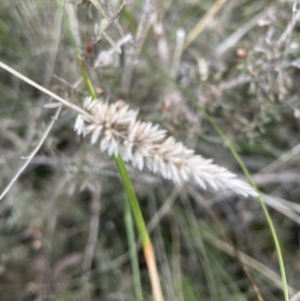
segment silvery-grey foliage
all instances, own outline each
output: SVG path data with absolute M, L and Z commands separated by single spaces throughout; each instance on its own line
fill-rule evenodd
M 146 166 L 151 172 L 160 174 L 166 179 L 172 180 L 176 183 L 180 183 L 184 181 L 193 181 L 205 189 L 210 186 L 216 190 L 220 190 L 230 189 L 236 193 L 245 196 L 257 196 L 257 194 L 251 186 L 245 182 L 236 178 L 236 175 L 225 168 L 212 163 L 212 159 L 206 159 L 199 155 L 194 154 L 194 151 L 187 148 L 180 142 L 176 142 L 173 137 L 167 137 L 167 131 L 160 129 L 158 125 L 154 125 L 148 122 L 143 122 L 136 120 L 137 116 L 137 111 L 128 109 L 130 107 L 121 100 L 111 105 L 101 100 L 93 100 L 89 97 L 84 100 L 83 108 L 93 117 L 93 122 L 83 115 L 78 115 L 74 125 L 74 129 L 78 135 L 82 134 L 85 136 L 90 134 L 92 144 L 96 144 L 100 138 L 100 148 L 102 152 L 107 151 L 109 155 L 121 155 L 124 161 L 128 161 L 132 162 L 133 166 L 141 170 Z

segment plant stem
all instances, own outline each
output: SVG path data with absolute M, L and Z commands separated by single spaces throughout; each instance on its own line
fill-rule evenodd
M 134 217 L 142 242 L 145 257 L 148 268 L 152 289 L 154 301 L 164 301 L 162 293 L 157 269 L 152 245 L 143 216 L 130 179 L 129 175 L 122 158 L 119 155 L 115 157 L 115 161 L 122 179 L 123 183 Z M 66 16 L 62 4 L 60 0 L 56 0 L 61 11 L 62 12 L 72 46 L 75 52 L 78 63 L 87 88 L 92 98 L 96 99 L 97 97 L 86 68 L 84 58 L 80 55 L 79 48 L 80 39 L 78 26 L 73 6 L 73 4 L 69 3 L 68 10 L 68 19 Z M 73 26 L 71 29 L 70 20 Z
M 136 299 L 137 301 L 141 301 L 144 299 L 143 296 L 141 281 L 140 275 L 140 271 L 138 262 L 136 246 L 133 223 L 132 214 L 129 201 L 125 198 L 124 219 L 126 230 L 129 249 L 133 274 L 134 284 Z
M 152 288 L 154 300 L 157 301 L 164 301 L 163 297 L 156 265 L 154 253 L 152 245 L 142 213 L 131 181 L 129 175 L 122 158 L 119 155 L 115 157 L 115 161 L 122 179 L 123 183 L 133 214 L 141 239 L 142 243 L 149 274 Z
M 56 0 L 59 8 L 63 16 L 63 19 L 66 26 L 68 35 L 73 49 L 82 75 L 86 86 L 89 92 L 93 99 L 98 98 L 92 84 L 86 68 L 84 57 L 82 56 L 80 47 L 81 47 L 78 24 L 76 18 L 74 8 L 72 3 L 65 4 L 66 10 L 65 14 L 64 8 L 60 0 Z
M 169 81 L 173 83 L 187 98 L 191 100 L 198 109 L 202 111 L 203 114 L 223 140 L 240 166 L 248 180 L 252 186 L 258 193 L 258 198 L 266 219 L 273 239 L 279 264 L 285 301 L 289 301 L 288 287 L 287 282 L 284 263 L 282 254 L 280 244 L 276 230 L 267 208 L 259 191 L 248 169 L 239 155 L 236 151 L 234 147 L 217 124 L 206 110 L 199 103 L 189 90 L 178 84 L 167 72 L 163 70 L 153 62 L 151 58 L 145 49 L 144 49 L 143 53 L 147 60 L 149 64 L 153 67 Z

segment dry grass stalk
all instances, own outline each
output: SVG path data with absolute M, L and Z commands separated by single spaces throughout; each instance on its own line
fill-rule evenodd
M 51 122 L 44 133 L 41 139 L 29 156 L 22 158 L 26 160 L 25 161 L 8 184 L 3 191 L 0 196 L 0 200 L 2 200 L 4 196 L 5 196 L 12 186 L 16 181 L 29 164 L 32 160 L 43 144 L 48 136 L 61 111 L 61 105 L 56 111 L 56 112 L 52 118 Z
M 207 12 L 192 29 L 187 36 L 184 44 L 183 49 L 186 49 L 197 37 L 204 29 L 211 20 L 218 12 L 223 6 L 227 1 L 228 0 L 217 0 L 213 5 Z
M 199 185 L 205 190 L 208 185 L 216 190 L 222 190 L 229 189 L 240 195 L 247 196 L 257 196 L 257 194 L 251 186 L 243 181 L 236 178 L 236 175 L 225 168 L 212 163 L 212 159 L 205 159 L 199 155 L 195 155 L 193 150 L 188 149 L 180 142 L 176 142 L 174 138 L 166 136 L 167 131 L 159 128 L 159 126 L 148 122 L 143 122 L 136 120 L 138 112 L 130 109 L 123 101 L 119 101 L 111 105 L 100 100 L 94 101 L 90 98 L 86 98 L 83 107 L 90 116 L 92 116 L 93 121 L 85 115 L 79 114 L 74 125 L 74 129 L 78 135 L 82 134 L 85 136 L 91 133 L 91 143 L 96 144 L 101 136 L 100 147 L 101 151 L 107 151 L 110 156 L 120 154 L 125 162 L 131 161 L 132 165 L 142 171 L 145 165 L 151 171 L 162 175 L 165 179 L 172 180 L 176 183 L 181 183 L 185 181 L 191 181 Z
M 122 89 L 125 96 L 129 95 L 132 80 L 133 72 L 139 56 L 142 50 L 142 48 L 147 36 L 147 34 L 151 26 L 154 22 L 156 18 L 156 12 L 157 0 L 146 0 L 144 4 L 143 13 L 141 17 L 138 25 L 136 34 L 135 39 L 135 47 L 128 47 L 125 58 L 125 62 L 124 71 L 122 77 Z

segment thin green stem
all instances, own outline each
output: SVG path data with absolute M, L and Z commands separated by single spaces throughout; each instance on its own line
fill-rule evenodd
M 153 62 L 151 58 L 148 54 L 144 48 L 143 53 L 147 60 L 149 64 L 153 67 L 169 81 L 173 83 L 188 99 L 190 99 L 197 108 L 202 111 L 203 114 L 223 140 L 240 166 L 248 180 L 252 186 L 259 194 L 258 198 L 266 219 L 273 239 L 279 264 L 282 281 L 284 295 L 285 301 L 289 301 L 288 289 L 284 263 L 281 249 L 277 233 L 275 227 L 271 218 L 269 212 L 257 187 L 248 169 L 239 155 L 236 151 L 234 147 L 217 124 L 206 110 L 198 102 L 195 98 L 190 91 L 178 84 L 167 72 L 163 70 Z
M 125 190 L 135 219 L 136 225 L 138 229 L 141 239 L 143 247 L 145 247 L 149 241 L 150 240 L 146 225 L 143 218 L 142 214 L 132 183 L 128 174 L 128 172 L 124 163 L 121 157 L 119 155 L 115 157 L 115 161 L 122 179 Z
M 119 156 L 115 156 L 115 161 L 122 179 L 125 190 L 130 204 L 139 233 L 141 238 L 146 261 L 148 268 L 153 293 L 154 301 L 164 301 L 163 297 L 160 284 L 159 277 L 156 265 L 154 253 L 152 245 L 147 229 L 134 189 L 127 170 L 124 163 L 123 159 Z M 60 0 L 56 0 L 61 11 L 63 15 L 65 24 L 66 24 L 69 37 L 73 48 L 75 52 L 78 63 L 87 88 L 92 98 L 95 99 L 97 98 L 94 88 L 92 84 L 85 65 L 84 58 L 80 54 L 78 50 L 80 45 L 78 45 L 80 38 L 79 36 L 74 37 L 74 32 L 79 34 L 79 30 L 77 27 L 72 30 L 70 23 L 70 19 L 75 18 L 70 7 L 68 19 L 65 15 L 65 12 L 62 5 Z M 77 22 L 72 22 L 74 28 L 74 24 L 77 26 Z
M 127 236 L 128 243 L 131 261 L 132 270 L 133 274 L 134 285 L 136 298 L 137 301 L 142 301 L 143 299 L 143 295 L 141 281 L 140 272 L 137 255 L 136 245 L 134 231 L 134 227 L 133 223 L 132 214 L 129 201 L 126 198 L 125 202 L 124 219 Z
M 155 260 L 155 257 L 152 245 L 144 219 L 131 181 L 128 172 L 124 163 L 123 159 L 119 156 L 115 156 L 115 161 L 122 179 L 125 190 L 132 210 L 136 225 L 138 229 L 141 239 L 143 247 L 145 257 L 149 273 L 153 293 L 154 301 L 164 301 L 163 297 L 158 273 Z
M 252 186 L 259 194 L 258 198 L 263 211 L 270 229 L 271 233 L 274 243 L 278 259 L 282 280 L 285 301 L 289 301 L 287 282 L 284 263 L 281 249 L 277 233 L 274 225 L 266 205 L 265 204 L 258 188 L 254 181 L 254 180 L 245 164 L 231 143 L 217 124 L 209 114 L 197 101 L 190 93 L 190 92 L 178 85 L 177 87 L 201 110 L 203 114 L 206 118 L 211 124 L 223 140 L 240 166 L 248 180 Z
M 62 14 L 63 18 L 65 24 L 67 29 L 67 33 L 71 43 L 73 50 L 74 50 L 77 61 L 86 86 L 89 92 L 93 99 L 97 99 L 97 96 L 92 84 L 86 68 L 85 61 L 81 53 L 80 44 L 79 29 L 74 27 L 74 24 L 71 28 L 70 21 L 70 20 L 75 17 L 68 11 L 67 15 L 62 4 L 61 0 L 56 0 L 58 6 Z M 71 3 L 67 5 L 69 5 L 71 10 L 72 9 L 72 5 Z M 77 23 L 75 22 L 71 22 L 75 24 Z M 77 39 L 74 39 L 76 35 Z

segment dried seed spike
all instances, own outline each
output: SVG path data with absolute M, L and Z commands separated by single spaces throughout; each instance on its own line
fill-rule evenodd
M 257 196 L 256 191 L 248 184 L 236 178 L 236 175 L 225 168 L 214 164 L 212 159 L 205 159 L 199 155 L 195 155 L 193 150 L 187 148 L 181 142 L 177 142 L 173 137 L 166 137 L 167 130 L 159 129 L 159 125 L 154 125 L 149 122 L 143 122 L 136 120 L 138 111 L 130 110 L 128 105 L 119 102 L 110 105 L 106 102 L 99 100 L 95 101 L 90 98 L 86 98 L 83 107 L 93 118 L 93 122 L 80 115 L 76 118 L 74 129 L 78 135 L 91 133 L 91 143 L 94 144 L 100 139 L 100 147 L 101 151 L 107 151 L 110 156 L 119 154 L 123 157 L 124 161 L 131 161 L 134 166 L 142 170 L 146 164 L 148 169 L 154 173 L 158 173 L 164 177 L 178 183 L 185 181 L 192 181 L 204 189 L 209 186 L 216 190 L 221 190 L 230 189 L 236 193 L 245 196 Z

